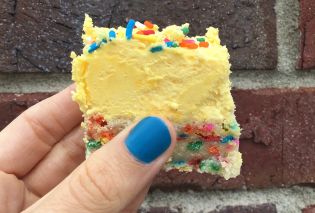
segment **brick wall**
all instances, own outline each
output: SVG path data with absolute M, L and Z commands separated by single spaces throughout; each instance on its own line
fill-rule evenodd
M 0 3 L 0 71 L 0 130 L 20 113 L 32 105 L 58 91 L 70 83 L 70 63 L 69 54 L 72 49 L 79 52 L 81 47 L 80 36 L 84 13 L 90 14 L 99 26 L 112 26 L 125 25 L 128 18 L 134 18 L 141 21 L 148 19 L 162 26 L 174 23 L 178 24 L 186 22 L 191 22 L 191 34 L 204 33 L 204 29 L 210 25 L 220 28 L 222 43 L 227 45 L 231 54 L 233 90 L 233 95 L 237 108 L 237 117 L 243 129 L 240 147 L 244 160 L 241 176 L 228 181 L 215 176 L 195 173 L 185 174 L 176 172 L 160 173 L 153 184 L 152 193 L 144 204 L 140 212 L 189 212 L 191 208 L 203 212 L 219 213 L 232 212 L 297 212 L 304 208 L 303 212 L 311 212 L 315 203 L 315 161 L 315 6 L 315 0 L 231 0 L 227 1 L 217 0 L 204 1 L 200 0 L 139 0 L 69 1 L 7 0 Z M 202 197 L 194 203 L 185 202 L 191 198 L 191 193 L 202 193 Z M 160 199 L 171 194 L 178 197 L 182 203 Z M 286 202 L 287 208 L 277 198 L 281 199 L 284 194 L 289 194 L 291 202 Z M 202 205 L 201 200 L 205 200 L 207 196 L 216 202 Z M 232 198 L 236 194 L 242 195 L 238 203 L 233 203 Z M 229 198 L 226 203 L 219 201 L 222 194 Z M 195 189 L 200 192 L 190 192 Z

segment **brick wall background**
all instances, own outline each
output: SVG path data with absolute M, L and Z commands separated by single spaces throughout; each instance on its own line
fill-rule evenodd
M 134 18 L 140 21 L 148 19 L 163 26 L 173 23 L 191 22 L 191 34 L 204 33 L 205 28 L 210 25 L 220 28 L 221 41 L 230 49 L 232 68 L 233 95 L 237 106 L 237 117 L 243 129 L 240 148 L 244 158 L 242 173 L 238 178 L 226 181 L 219 177 L 195 173 L 187 174 L 180 174 L 176 172 L 162 173 L 155 180 L 151 192 L 139 212 L 209 212 L 213 213 L 242 212 L 315 212 L 315 163 L 315 0 L 231 0 L 227 1 L 217 0 L 106 0 L 98 1 L 76 0 L 72 1 L 54 0 L 0 0 L 0 129 L 4 128 L 15 117 L 30 106 L 60 90 L 71 82 L 69 53 L 72 49 L 79 53 L 81 47 L 80 38 L 84 13 L 89 13 L 96 21 L 96 25 L 109 26 L 125 25 L 128 18 Z

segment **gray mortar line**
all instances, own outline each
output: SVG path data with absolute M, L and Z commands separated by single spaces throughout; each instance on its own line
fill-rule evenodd
M 239 89 L 250 89 L 273 88 L 288 88 L 311 87 L 315 87 L 315 71 L 305 72 L 296 72 L 293 74 L 282 74 L 278 72 L 270 71 L 236 71 L 232 73 L 231 78 L 234 88 Z M 25 93 L 48 92 L 57 92 L 71 84 L 71 74 L 61 73 L 16 73 L 12 74 L 8 73 L 0 73 L 0 93 Z
M 295 0 L 276 0 L 275 10 L 277 19 L 277 31 L 278 53 L 278 63 L 277 70 L 282 73 L 287 74 L 293 74 L 300 71 L 295 70 L 299 56 L 300 32 L 298 28 L 299 18 L 299 1 Z
M 223 206 L 229 205 L 233 206 L 240 205 L 251 205 L 267 203 L 273 203 L 276 205 L 278 213 L 294 213 L 301 212 L 301 209 L 307 206 L 315 203 L 315 188 L 294 186 L 290 188 L 277 188 L 253 190 L 239 190 L 217 191 L 207 191 L 197 192 L 193 191 L 179 192 L 178 191 L 166 193 L 158 190 L 154 191 L 147 196 L 145 201 L 142 206 L 145 210 L 151 207 L 169 207 L 174 208 L 178 207 L 182 208 L 183 212 L 196 213 L 205 212 L 209 212 L 213 210 L 218 209 Z
M 295 0 L 276 0 L 275 8 L 277 19 L 277 30 L 278 52 L 278 62 L 277 71 L 250 70 L 246 71 L 236 71 L 232 73 L 231 77 L 234 89 L 250 89 L 273 88 L 288 88 L 311 87 L 315 87 L 315 75 L 314 70 L 308 72 L 300 71 L 295 69 L 299 52 L 299 40 L 300 34 L 298 29 L 299 3 Z M 0 92 L 22 93 L 43 92 L 57 92 L 71 83 L 71 75 L 68 73 L 11 73 L 2 73 L 0 76 Z

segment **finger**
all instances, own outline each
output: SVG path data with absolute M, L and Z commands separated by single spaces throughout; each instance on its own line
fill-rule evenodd
M 40 196 L 44 195 L 58 184 L 72 172 L 80 163 L 84 161 L 85 157 L 85 149 L 83 139 L 83 133 L 82 129 L 78 126 L 66 136 L 57 144 L 54 147 L 36 167 L 29 173 L 23 179 L 26 185 L 31 191 Z
M 170 123 L 157 117 L 147 117 L 139 122 L 134 128 L 128 128 L 123 131 L 110 142 L 92 154 L 89 159 L 83 163 L 67 178 L 59 185 L 42 199 L 27 211 L 38 210 L 45 212 L 47 210 L 58 212 L 112 212 L 119 212 L 126 208 L 129 203 L 148 185 L 159 171 L 170 156 L 175 146 L 176 132 Z
M 12 173 L 20 177 L 25 175 L 27 173 L 49 152 L 53 145 L 59 141 L 66 134 L 77 125 L 79 124 L 82 119 L 81 113 L 77 104 L 71 100 L 71 91 L 73 87 L 69 87 L 61 92 L 31 107 L 19 116 L 0 133 L 0 170 L 4 171 L 8 173 Z
M 39 198 L 27 190 L 24 184 L 21 180 L 17 179 L 15 175 L 5 173 L 1 171 L 0 172 L 0 212 L 18 212 L 34 203 Z
M 136 213 L 143 202 L 150 188 L 151 184 L 151 183 L 149 184 L 136 196 L 134 200 L 130 202 L 124 210 L 121 211 L 124 213 L 134 213 L 132 212 Z

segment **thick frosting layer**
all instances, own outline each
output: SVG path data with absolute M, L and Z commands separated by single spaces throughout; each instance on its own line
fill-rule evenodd
M 77 56 L 72 52 L 73 64 L 73 79 L 77 84 L 74 99 L 80 104 L 81 110 L 87 114 L 100 113 L 110 120 L 121 117 L 135 119 L 150 115 L 160 115 L 165 116 L 176 123 L 182 123 L 194 120 L 231 123 L 235 119 L 233 114 L 235 107 L 230 92 L 230 85 L 229 76 L 230 72 L 229 55 L 226 47 L 220 45 L 217 29 L 209 27 L 205 36 L 188 37 L 185 33 L 188 28 L 188 23 L 181 26 L 172 25 L 159 32 L 156 24 L 150 29 L 146 26 L 139 25 L 132 29 L 132 39 L 126 38 L 126 29 L 122 27 L 115 29 L 93 27 L 92 20 L 87 16 L 84 25 L 84 31 L 83 40 L 85 45 L 82 55 Z M 142 35 L 139 31 L 151 34 L 153 30 L 155 34 Z M 99 46 L 93 51 L 93 43 Z M 115 38 L 109 36 L 115 32 Z M 198 47 L 187 45 L 192 43 Z M 167 42 L 172 42 L 173 47 Z

